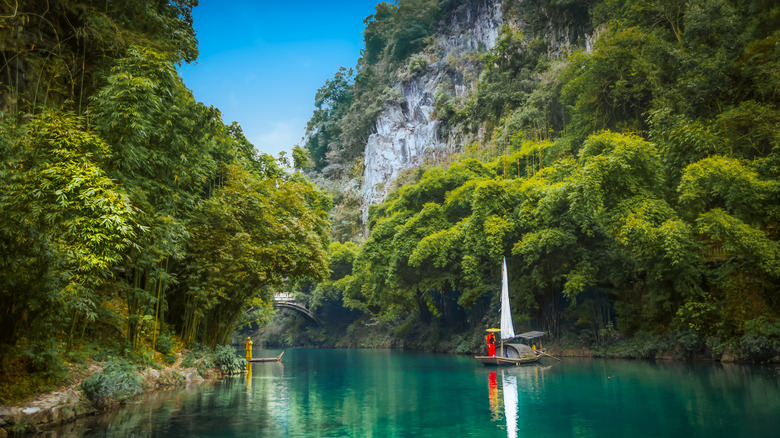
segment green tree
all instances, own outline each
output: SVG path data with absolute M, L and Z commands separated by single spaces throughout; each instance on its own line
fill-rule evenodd
M 699 235 L 707 250 L 705 254 L 710 258 L 710 269 L 705 271 L 710 294 L 707 305 L 722 310 L 719 327 L 715 327 L 712 320 L 707 328 L 711 331 L 732 332 L 742 333 L 746 322 L 756 318 L 775 315 L 778 310 L 775 285 L 780 274 L 779 251 L 776 228 L 777 218 L 777 200 L 780 189 L 775 178 L 766 179 L 739 160 L 714 155 L 690 165 L 685 170 L 678 190 L 681 213 L 693 223 L 695 232 Z M 699 300 L 698 305 L 690 304 L 680 312 L 686 317 L 695 309 L 704 306 Z M 695 319 L 691 323 L 701 325 L 705 323 Z M 713 315 L 703 315 L 711 320 Z
M 315 111 L 307 124 L 305 146 L 308 150 L 313 160 L 312 167 L 317 170 L 322 170 L 328 163 L 327 155 L 329 151 L 339 151 L 341 128 L 339 121 L 349 109 L 354 97 L 353 85 L 354 77 L 353 71 L 341 67 L 332 79 L 328 79 L 325 83 L 317 92 L 315 98 Z
M 128 49 L 126 56 L 118 60 L 93 98 L 90 107 L 94 127 L 111 146 L 111 175 L 132 194 L 131 201 L 138 214 L 138 220 L 147 230 L 136 249 L 129 253 L 124 272 L 122 289 L 128 311 L 126 334 L 134 349 L 139 349 L 142 339 L 141 332 L 158 333 L 161 324 L 160 313 L 165 307 L 165 290 L 175 279 L 169 275 L 170 260 L 182 260 L 189 235 L 185 219 L 195 206 L 195 199 L 222 177 L 218 173 L 218 162 L 229 161 L 230 141 L 216 111 L 196 102 L 179 77 L 169 54 L 142 47 Z M 150 330 L 144 327 L 153 317 L 154 327 Z M 156 335 L 152 334 L 152 344 Z
M 69 346 L 73 338 L 73 329 L 77 321 L 94 321 L 97 309 L 101 303 L 101 286 L 113 275 L 111 270 L 141 234 L 126 192 L 109 178 L 104 168 L 108 146 L 92 132 L 84 130 L 83 120 L 68 112 L 45 112 L 15 132 L 4 160 L 2 172 L 6 184 L 0 195 L 2 261 L 0 293 L 7 304 L 0 315 L 2 330 L 1 348 L 14 345 L 24 329 L 40 321 L 64 317 L 71 321 L 68 338 Z
M 259 179 L 237 166 L 227 168 L 227 181 L 212 197 L 201 202 L 198 206 L 191 222 L 192 238 L 188 249 L 186 307 L 182 329 L 183 340 L 188 343 L 194 341 L 199 329 L 204 343 L 211 346 L 227 342 L 236 322 L 250 300 L 259 298 L 269 302 L 272 289 L 300 278 L 323 279 L 327 269 L 325 248 L 326 240 L 328 199 L 308 182 L 295 180 Z

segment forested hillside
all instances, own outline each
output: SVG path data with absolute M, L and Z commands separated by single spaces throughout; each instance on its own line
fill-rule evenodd
M 211 347 L 227 342 L 236 322 L 249 305 L 266 309 L 273 289 L 299 277 L 320 278 L 326 274 L 330 197 L 284 163 L 256 151 L 236 124 L 224 125 L 219 111 L 196 101 L 177 73 L 177 65 L 195 60 L 198 54 L 191 12 L 197 0 L 149 0 L 95 1 L 42 0 L 0 4 L 0 314 L 0 399 L 8 400 L 61 381 L 68 363 L 82 363 L 89 357 L 103 359 L 120 356 L 142 364 L 173 360 L 178 349 L 198 343 Z
M 322 307 L 343 305 L 363 315 L 347 333 L 354 333 L 380 323 L 393 329 L 389 338 L 408 342 L 450 342 L 446 348 L 467 351 L 479 348 L 482 330 L 497 324 L 501 259 L 507 257 L 515 317 L 522 327 L 545 330 L 564 347 L 587 347 L 598 353 L 648 357 L 660 355 L 767 360 L 780 353 L 780 179 L 780 45 L 780 6 L 768 0 L 706 0 L 698 1 L 630 0 L 505 0 L 500 5 L 504 20 L 497 43 L 490 49 L 442 62 L 435 37 L 450 30 L 455 16 L 492 2 L 401 0 L 396 4 L 381 3 L 366 21 L 365 48 L 354 70 L 342 69 L 320 89 L 305 145 L 314 160 L 309 171 L 335 194 L 334 237 L 341 241 L 331 245 L 332 278 L 316 287 L 309 300 Z M 366 172 L 360 157 L 378 115 L 389 105 L 405 103 L 398 90 L 431 68 L 450 68 L 464 76 L 459 96 L 441 86 L 432 97 L 441 141 L 459 144 L 458 152 L 436 157 L 398 177 L 385 201 L 371 207 L 366 224 L 354 212 L 360 201 L 357 188 Z
M 500 260 L 507 258 L 517 330 L 542 329 L 562 348 L 588 349 L 598 355 L 698 357 L 767 361 L 780 352 L 780 139 L 780 7 L 770 0 L 405 0 L 380 4 L 365 21 L 364 48 L 355 66 L 342 68 L 320 88 L 302 146 L 293 150 L 291 163 L 257 152 L 236 124 L 225 125 L 218 110 L 196 102 L 175 68 L 198 57 L 191 15 L 195 0 L 34 0 L 0 5 L 0 400 L 14 399 L 61 382 L 67 366 L 118 357 L 144 364 L 173 360 L 182 347 L 225 344 L 237 326 L 270 314 L 271 292 L 296 286 L 298 296 L 327 323 L 321 328 L 287 316 L 267 340 L 324 345 L 398 345 L 464 352 L 480 350 L 485 328 L 497 325 Z M 388 146 L 405 166 L 377 170 Z

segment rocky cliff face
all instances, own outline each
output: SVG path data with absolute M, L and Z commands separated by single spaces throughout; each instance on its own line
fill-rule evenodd
M 463 144 L 476 139 L 462 134 L 458 126 L 447 126 L 446 135 L 442 134 L 443 126 L 436 113 L 436 100 L 443 96 L 457 100 L 469 94 L 476 86 L 480 73 L 474 60 L 479 53 L 491 50 L 498 43 L 502 26 L 507 25 L 514 29 L 519 29 L 530 38 L 544 40 L 550 55 L 561 56 L 573 46 L 579 46 L 589 50 L 592 46 L 593 31 L 590 26 L 587 3 L 562 5 L 555 2 L 534 2 L 491 0 L 466 0 L 451 13 L 441 28 L 432 48 L 412 56 L 405 71 L 399 72 L 399 78 L 394 88 L 400 98 L 386 106 L 377 119 L 374 131 L 365 145 L 363 183 L 361 191 L 363 223 L 366 223 L 369 205 L 383 202 L 399 173 L 455 152 L 460 152 Z
M 381 202 L 386 196 L 392 183 L 400 172 L 419 166 L 429 159 L 435 159 L 438 154 L 450 153 L 460 147 L 452 137 L 444 138 L 440 133 L 440 121 L 435 118 L 435 108 L 434 96 L 438 88 L 446 89 L 453 97 L 462 97 L 476 84 L 476 74 L 471 74 L 474 67 L 468 60 L 468 56 L 494 47 L 498 39 L 500 29 L 504 22 L 500 0 L 473 0 L 456 9 L 450 17 L 444 31 L 436 39 L 435 52 L 424 55 L 429 63 L 424 69 L 397 83 L 395 88 L 403 98 L 402 102 L 389 104 L 377 119 L 375 131 L 367 141 L 364 158 L 365 162 L 361 212 L 365 224 L 369 205 Z

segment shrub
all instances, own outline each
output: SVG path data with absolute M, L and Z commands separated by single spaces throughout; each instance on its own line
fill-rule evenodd
M 702 338 L 696 330 L 692 329 L 682 330 L 675 332 L 672 336 L 677 346 L 677 353 L 682 355 L 683 358 L 688 359 L 692 359 L 694 354 L 704 351 L 706 346 L 705 339 Z
M 125 402 L 138 394 L 142 392 L 142 380 L 140 375 L 136 371 L 136 367 L 128 362 L 116 361 L 108 363 L 103 370 L 95 373 L 89 378 L 82 383 L 80 388 L 86 397 L 93 405 L 96 409 L 103 410 L 115 407 Z
M 203 348 L 199 347 L 190 351 L 189 351 L 181 362 L 181 366 L 187 368 L 196 367 L 200 376 L 205 377 L 207 370 L 212 368 L 216 365 L 214 363 L 213 352 L 207 347 Z
M 38 341 L 28 346 L 30 347 L 21 353 L 29 359 L 35 372 L 45 379 L 54 382 L 61 381 L 67 377 L 67 369 L 64 365 L 60 355 L 61 345 L 54 343 L 49 343 L 42 341 Z
M 599 340 L 603 342 L 617 342 L 621 337 L 620 332 L 616 329 L 611 321 L 609 321 L 604 329 L 599 330 Z
M 762 362 L 769 361 L 780 353 L 780 342 L 771 340 L 765 336 L 743 336 L 740 342 L 741 352 L 741 359 L 756 362 Z
M 730 350 L 734 350 L 734 347 L 731 342 L 725 341 L 718 336 L 708 336 L 705 341 L 705 351 L 710 358 L 717 360 L 721 359 L 725 351 Z
M 172 352 L 174 345 L 174 341 L 173 337 L 170 332 L 167 331 L 160 334 L 156 341 L 155 348 L 157 351 L 164 355 L 166 355 Z
M 115 357 L 120 355 L 123 349 L 122 344 L 115 339 L 106 339 L 99 344 L 96 348 L 91 355 L 92 359 L 99 362 L 106 362 L 110 361 Z
M 626 340 L 619 345 L 620 356 L 642 359 L 653 359 L 663 348 L 663 342 L 651 334 L 644 332 L 638 332 L 633 338 Z
M 423 71 L 427 68 L 428 64 L 428 60 L 426 55 L 422 54 L 416 54 L 411 57 L 408 66 L 408 70 L 411 76 Z
M 174 338 L 170 332 L 162 332 L 156 342 L 155 348 L 162 356 L 164 362 L 169 365 L 175 362 L 177 356 L 173 353 L 174 347 Z
M 241 373 L 246 365 L 246 360 L 235 353 L 234 349 L 227 345 L 221 345 L 216 348 L 213 355 L 215 365 L 219 367 L 223 374 L 229 375 Z
M 780 319 L 774 319 L 764 316 L 745 322 L 745 329 L 744 334 L 739 343 L 741 350 L 741 359 L 756 362 L 763 362 L 768 361 L 780 354 Z
M 479 353 L 481 352 L 482 340 L 482 333 L 477 331 L 467 331 L 452 336 L 451 342 L 454 347 L 455 353 L 461 354 L 474 352 Z

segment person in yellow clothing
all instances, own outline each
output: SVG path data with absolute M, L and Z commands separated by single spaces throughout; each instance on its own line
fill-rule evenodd
M 246 360 L 251 360 L 252 358 L 252 347 L 253 343 L 251 339 L 251 337 L 247 337 L 247 342 L 245 343 L 246 347 Z

